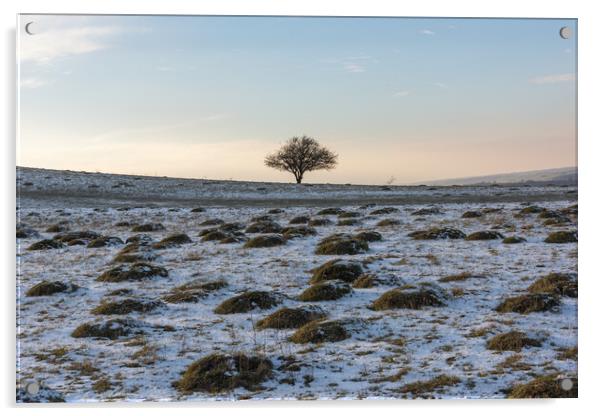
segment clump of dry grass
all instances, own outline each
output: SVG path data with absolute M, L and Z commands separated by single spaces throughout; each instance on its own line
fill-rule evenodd
M 92 390 L 98 394 L 100 394 L 105 393 L 113 388 L 111 381 L 107 378 L 103 377 L 92 384 Z
M 491 325 L 488 325 L 484 326 L 471 329 L 469 333 L 465 337 L 472 338 L 479 338 L 484 336 L 493 332 L 495 328 L 495 326 Z
M 370 242 L 381 241 L 383 238 L 382 234 L 379 233 L 375 231 L 364 231 L 357 233 L 354 237 L 363 241 Z
M 215 226 L 220 225 L 225 223 L 225 221 L 221 219 L 217 218 L 210 218 L 212 219 L 208 219 L 200 223 L 200 226 Z
M 80 287 L 76 285 L 71 283 L 66 283 L 58 281 L 48 281 L 44 280 L 30 288 L 26 293 L 26 296 L 32 297 L 41 296 L 48 296 L 56 293 L 71 292 L 76 291 Z
M 543 242 L 549 243 L 553 243 L 557 244 L 577 242 L 577 232 L 573 231 L 559 231 L 549 234 L 548 237 Z
M 278 223 L 274 221 L 269 219 L 264 220 L 255 222 L 251 224 L 245 229 L 245 233 L 279 233 L 282 231 L 282 227 Z
M 485 231 L 479 231 L 472 233 L 466 237 L 467 242 L 468 241 L 489 240 L 499 239 L 503 239 L 504 237 L 501 233 L 494 231 L 487 230 Z
M 445 299 L 444 291 L 434 285 L 426 284 L 422 284 L 417 286 L 411 286 L 403 288 L 398 288 L 390 290 L 384 293 L 371 304 L 371 309 L 378 310 L 401 309 L 420 309 L 431 306 L 438 307 L 445 306 L 444 297 Z
M 451 289 L 451 293 L 453 297 L 461 297 L 465 295 L 466 293 L 465 289 L 460 287 L 454 287 L 452 288 Z
M 391 214 L 399 212 L 399 209 L 394 207 L 387 207 L 379 209 L 370 212 L 370 215 L 384 215 Z
M 156 259 L 156 255 L 149 251 L 143 251 L 139 252 L 123 253 L 118 253 L 114 258 L 112 263 L 140 263 L 152 261 Z
M 546 210 L 545 209 L 545 208 L 537 206 L 531 205 L 533 206 L 528 206 L 522 209 L 521 208 L 520 214 L 529 214 L 540 213 Z
M 286 240 L 283 236 L 276 234 L 264 234 L 266 235 L 261 235 L 253 238 L 246 242 L 244 245 L 245 248 L 266 248 L 278 246 L 286 244 Z
M 221 240 L 229 236 L 231 234 L 230 233 L 220 230 L 216 228 L 211 228 L 209 229 L 205 229 L 199 232 L 199 237 L 201 237 L 201 240 L 205 242 L 208 241 L 216 241 Z
M 447 387 L 458 384 L 461 380 L 457 376 L 439 375 L 429 380 L 413 382 L 414 383 L 409 383 L 401 387 L 400 392 L 405 393 L 410 393 L 416 396 L 422 396 L 431 393 L 438 392 Z
M 326 281 L 324 282 L 318 283 L 311 286 L 302 292 L 299 296 L 299 300 L 308 302 L 334 300 L 341 298 L 352 291 L 351 287 L 347 283 L 336 281 Z
M 228 283 L 222 279 L 210 281 L 200 280 L 193 280 L 183 284 L 174 289 L 178 291 L 197 290 L 201 290 L 207 292 L 211 292 L 219 290 L 228 286 Z
M 526 294 L 508 298 L 503 301 L 494 309 L 498 312 L 503 313 L 515 312 L 514 313 L 526 314 L 534 312 L 541 312 L 551 310 L 559 306 L 559 301 L 557 297 L 553 295 L 537 293 L 532 294 Z
M 276 329 L 287 329 L 298 328 L 312 321 L 325 318 L 326 314 L 322 309 L 315 307 L 303 307 L 299 308 L 283 308 L 278 310 L 257 322 L 256 327 L 259 329 L 265 329 L 269 328 Z
M 300 344 L 309 343 L 338 342 L 348 338 L 351 336 L 350 335 L 341 321 L 312 321 L 299 328 L 290 338 L 291 342 Z
M 578 346 L 573 346 L 575 347 L 559 349 L 559 353 L 557 357 L 558 359 L 563 360 L 572 360 L 577 361 L 578 359 Z
M 115 246 L 124 244 L 123 240 L 118 237 L 110 236 L 102 236 L 92 240 L 87 244 L 87 248 L 97 248 L 111 246 Z
M 153 265 L 146 263 L 138 262 L 140 263 L 135 263 L 128 268 L 126 265 L 120 265 L 109 270 L 103 273 L 95 280 L 105 282 L 107 282 L 137 281 L 147 279 L 158 276 L 161 277 L 167 277 L 168 273 L 166 269 L 162 267 Z
M 219 280 L 211 282 L 208 282 L 200 280 L 194 280 L 174 288 L 173 290 L 162 298 L 165 301 L 169 303 L 195 303 L 207 296 L 209 292 L 216 291 L 228 285 L 224 280 Z
M 361 217 L 361 214 L 359 212 L 349 211 L 344 211 L 338 215 L 338 218 L 356 218 Z
M 450 239 L 463 239 L 467 237 L 462 231 L 449 227 L 444 227 L 442 228 L 433 228 L 426 230 L 422 230 L 409 233 L 408 236 L 416 240 L 427 240 Z
M 416 216 L 434 215 L 438 215 L 442 214 L 442 211 L 438 208 L 434 207 L 432 208 L 425 208 L 419 209 L 411 213 L 411 215 Z
M 113 319 L 102 323 L 85 323 L 79 326 L 72 332 L 71 336 L 75 338 L 95 338 L 116 339 L 123 336 L 127 336 L 133 334 L 139 334 L 143 332 L 136 323 L 128 319 Z
M 353 255 L 363 253 L 369 251 L 369 244 L 365 241 L 346 234 L 335 234 L 320 240 L 314 254 L 323 255 Z
M 292 218 L 289 222 L 289 224 L 306 224 L 310 221 L 310 217 L 308 216 L 302 215 L 304 216 L 299 216 Z
M 353 284 L 353 288 L 371 288 L 376 286 L 378 282 L 378 281 L 375 275 L 371 274 L 363 274 L 354 280 Z
M 33 228 L 28 226 L 25 224 L 21 223 L 17 223 L 16 226 L 16 237 L 17 239 L 24 238 L 36 238 L 40 237 L 40 235 L 38 231 Z
M 388 218 L 380 221 L 376 224 L 376 226 L 381 227 L 385 227 L 396 226 L 401 224 L 401 221 L 393 218 Z
M 192 243 L 192 241 L 189 236 L 183 233 L 175 234 L 164 238 L 151 246 L 156 249 L 165 249 L 180 246 L 180 245 Z
M 224 314 L 245 313 L 255 309 L 269 309 L 281 303 L 280 297 L 272 293 L 263 291 L 249 291 L 233 297 L 224 301 L 214 309 L 214 312 L 218 314 Z
M 528 291 L 532 293 L 541 293 L 556 294 L 562 296 L 572 297 L 574 298 L 578 297 L 578 286 L 575 274 L 557 273 L 551 273 L 539 279 L 529 286 Z
M 316 214 L 317 215 L 338 215 L 345 211 L 343 211 L 341 208 L 325 208 L 327 209 L 323 209 Z
M 178 381 L 174 383 L 174 387 L 181 392 L 187 394 L 201 391 L 211 393 L 218 393 L 235 389 L 241 387 L 253 391 L 261 388 L 261 383 L 271 378 L 273 365 L 269 359 L 263 356 L 240 353 L 231 355 L 216 353 L 200 359 L 189 366 Z
M 40 241 L 39 241 L 32 244 L 26 249 L 30 251 L 44 250 L 64 248 L 65 244 L 57 240 L 51 239 L 45 239 Z
M 103 302 L 92 310 L 91 313 L 97 315 L 121 315 L 128 314 L 132 312 L 148 312 L 164 305 L 159 301 L 143 299 L 132 299 L 128 298 L 115 301 Z
M 134 232 L 152 232 L 161 231 L 165 230 L 165 227 L 160 223 L 144 223 L 146 224 L 142 224 L 134 226 L 131 231 Z
M 71 363 L 67 368 L 67 370 L 72 371 L 78 372 L 82 376 L 93 376 L 100 372 L 100 370 L 92 361 L 88 360 L 82 361 L 76 361 Z
M 451 282 L 464 281 L 470 279 L 484 279 L 485 277 L 483 276 L 468 272 L 464 272 L 454 275 L 448 275 L 437 280 L 440 282 Z
M 166 302 L 171 303 L 196 303 L 207 295 L 204 291 L 198 291 L 192 290 L 190 291 L 175 291 L 171 293 L 165 295 L 161 298 Z
M 332 221 L 327 218 L 313 218 L 306 224 L 309 226 L 316 227 L 327 226 L 333 223 L 332 222 Z
M 518 331 L 511 331 L 506 333 L 496 335 L 487 341 L 487 349 L 498 351 L 510 351 L 519 352 L 525 347 L 537 347 L 541 346 L 541 342 L 537 339 L 529 338 L 525 333 Z
M 477 218 L 482 217 L 483 213 L 479 211 L 467 211 L 463 213 L 461 217 L 464 218 Z
M 281 230 L 283 235 L 286 239 L 290 239 L 315 235 L 318 233 L 314 228 L 307 226 L 295 226 L 293 227 L 285 227 Z
M 68 231 L 68 226 L 65 224 L 57 223 L 59 224 L 54 224 L 50 226 L 46 229 L 46 232 L 51 233 L 56 233 Z
M 502 241 L 503 244 L 517 244 L 526 242 L 526 239 L 523 238 L 518 236 L 508 236 L 510 237 L 505 237 Z
M 533 398 L 578 398 L 578 383 L 576 378 L 571 378 L 571 387 L 568 391 L 562 388 L 562 380 L 567 379 L 557 374 L 551 374 L 537 377 L 525 384 L 519 384 L 512 387 L 508 395 L 508 398 L 520 399 Z
M 65 243 L 71 243 L 75 241 L 81 241 L 82 243 L 85 241 L 89 241 L 102 237 L 99 233 L 92 231 L 86 230 L 78 231 L 68 232 L 60 234 L 55 235 L 52 239 Z
M 328 280 L 339 280 L 350 283 L 363 273 L 363 268 L 360 262 L 339 259 L 335 259 L 327 262 L 313 270 L 313 274 L 310 283 L 319 283 Z

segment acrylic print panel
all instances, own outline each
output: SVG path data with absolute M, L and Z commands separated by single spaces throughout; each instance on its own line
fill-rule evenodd
M 20 15 L 18 28 L 19 128 L 17 167 L 17 401 L 180 401 L 298 399 L 532 398 L 577 396 L 577 324 L 576 19 L 508 19 Z

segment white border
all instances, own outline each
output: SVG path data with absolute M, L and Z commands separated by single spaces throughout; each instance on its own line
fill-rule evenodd
M 596 261 L 602 246 L 600 182 L 600 141 L 602 137 L 600 126 L 600 45 L 595 42 L 602 40 L 602 21 L 595 9 L 596 2 L 507 0 L 499 3 L 470 0 L 432 0 L 408 3 L 379 0 L 362 1 L 352 0 L 329 1 L 325 0 L 300 0 L 296 1 L 274 0 L 217 0 L 213 1 L 157 0 L 88 0 L 79 2 L 72 0 L 6 0 L 0 4 L 3 34 L 2 75 L 4 98 L 1 103 L 4 132 L 2 155 L 3 180 L 2 229 L 2 263 L 5 272 L 1 275 L 4 299 L 3 305 L 2 372 L 2 403 L 14 413 L 15 303 L 15 247 L 14 242 L 15 210 L 15 25 L 17 13 L 93 13 L 148 14 L 341 15 L 481 17 L 550 17 L 579 19 L 579 154 L 580 196 L 579 259 L 580 289 L 579 312 L 580 400 L 520 401 L 363 402 L 359 401 L 335 402 L 203 404 L 179 405 L 177 411 L 197 415 L 201 412 L 234 411 L 263 415 L 288 413 L 306 415 L 308 411 L 322 413 L 342 410 L 352 414 L 364 414 L 371 411 L 382 413 L 416 412 L 455 414 L 507 414 L 526 410 L 564 415 L 579 412 L 595 406 L 600 384 L 600 306 L 601 282 L 600 263 Z M 162 414 L 173 411 L 160 404 L 144 405 L 138 407 L 106 405 L 101 408 L 86 406 L 36 409 L 48 414 L 81 413 L 106 415 L 107 410 L 116 415 L 139 411 L 149 414 Z M 37 406 L 18 406 L 27 413 Z

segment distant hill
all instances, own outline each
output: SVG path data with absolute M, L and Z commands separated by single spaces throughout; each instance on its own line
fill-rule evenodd
M 577 167 L 566 167 L 559 168 L 502 174 L 472 177 L 459 178 L 421 182 L 420 184 L 444 186 L 455 185 L 478 185 L 501 184 L 525 184 L 548 185 L 577 185 Z

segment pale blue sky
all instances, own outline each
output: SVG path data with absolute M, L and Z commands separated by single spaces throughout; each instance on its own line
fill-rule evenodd
M 149 16 L 20 16 L 20 137 L 18 165 L 50 168 L 224 179 L 290 181 L 292 177 L 263 167 L 263 157 L 292 135 L 312 135 L 340 154 L 340 166 L 334 171 L 307 174 L 308 182 L 383 183 L 394 175 L 396 183 L 567 166 L 576 164 L 575 107 L 576 39 L 563 40 L 558 34 L 562 25 L 576 30 L 575 20 L 409 19 L 394 18 L 153 17 Z M 30 21 L 34 36 L 24 35 L 23 25 Z

